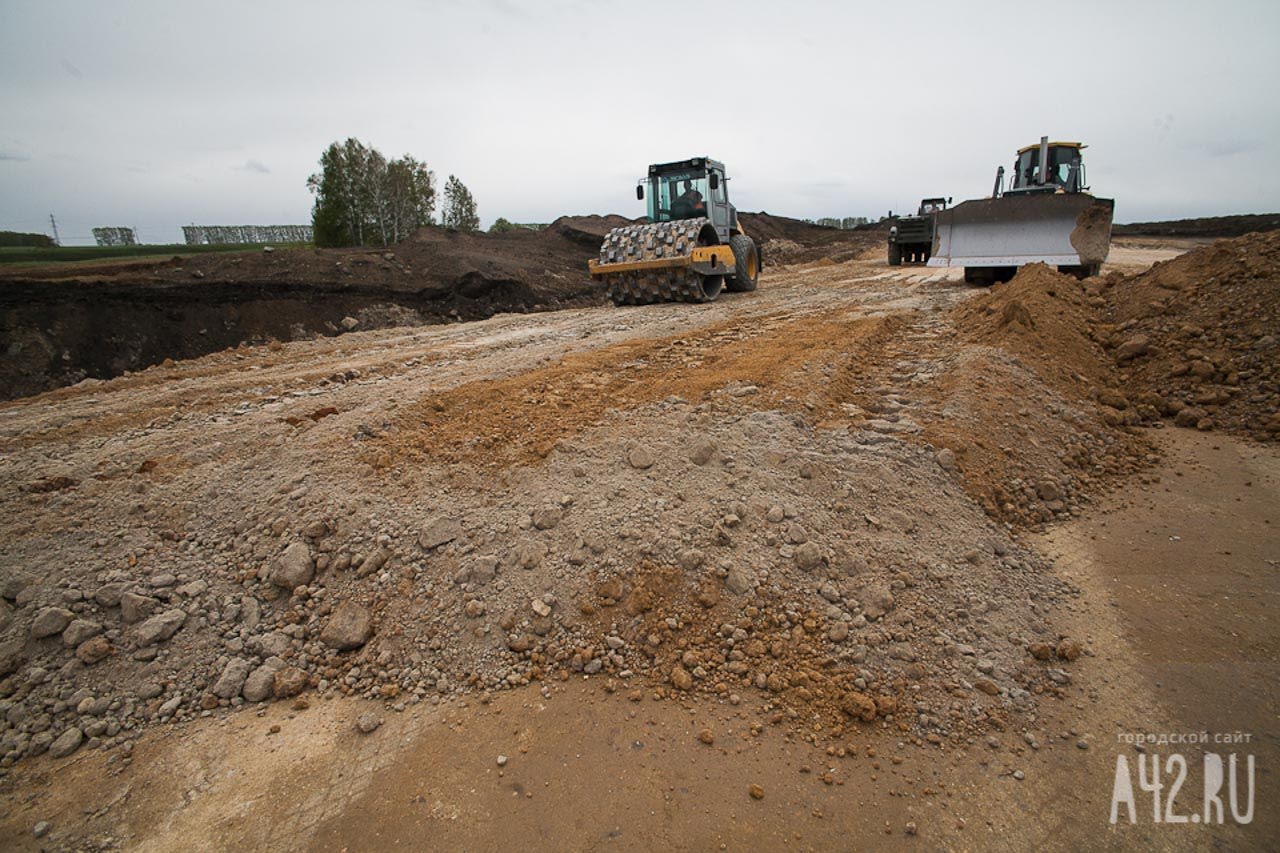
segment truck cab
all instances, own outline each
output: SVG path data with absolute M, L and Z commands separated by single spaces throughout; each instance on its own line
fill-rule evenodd
M 950 199 L 944 197 L 922 198 L 916 215 L 899 217 L 889 229 L 888 242 L 888 263 L 892 266 L 897 266 L 903 263 L 926 263 L 931 255 L 936 216 L 946 209 Z
M 931 216 L 946 209 L 948 199 L 940 197 L 936 198 L 927 198 L 922 200 L 918 209 L 917 216 Z

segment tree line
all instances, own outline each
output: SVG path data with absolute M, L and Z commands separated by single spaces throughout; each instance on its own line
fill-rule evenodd
M 870 224 L 870 219 L 866 217 L 845 217 L 841 218 L 827 217 L 816 219 L 806 219 L 803 221 L 817 226 L 844 230 L 850 230 L 862 225 Z
M 52 248 L 55 244 L 52 237 L 44 234 L 16 232 L 12 231 L 0 231 L 0 247 L 9 248 Z
M 182 227 L 185 243 L 189 245 L 277 244 L 282 243 L 311 243 L 313 239 L 312 227 L 303 225 L 237 226 L 201 226 L 191 225 Z
M 548 227 L 548 223 L 514 223 L 509 221 L 503 217 L 498 217 L 492 224 L 489 229 L 489 233 L 494 234 L 505 233 L 520 230 L 540 231 L 544 230 Z
M 91 230 L 96 243 L 99 247 L 125 246 L 133 246 L 138 245 L 135 230 L 129 227 L 96 227 Z
M 437 193 L 435 174 L 426 164 L 409 155 L 389 160 L 379 151 L 353 137 L 341 143 L 333 142 L 320 157 L 320 171 L 308 177 L 307 187 L 316 196 L 311 217 L 316 246 L 386 246 L 403 240 L 419 228 L 434 224 Z M 442 225 L 456 230 L 475 231 L 480 227 L 476 203 L 468 188 L 455 176 L 450 174 L 443 189 Z

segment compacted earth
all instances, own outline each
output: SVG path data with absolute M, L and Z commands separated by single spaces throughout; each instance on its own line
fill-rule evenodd
M 696 306 L 587 307 L 252 343 L 0 403 L 0 838 L 12 849 L 287 849 L 884 846 L 1098 849 L 1117 846 L 1266 848 L 1277 836 L 1277 577 L 1280 474 L 1280 234 L 1208 242 L 1117 241 L 1116 264 L 1082 282 L 1036 265 L 991 290 L 965 287 L 956 271 L 886 266 L 875 234 L 816 240 L 760 221 L 767 266 L 759 290 Z M 1255 761 L 1253 813 L 1202 810 L 1204 753 L 1232 753 Z M 1156 813 L 1135 765 L 1179 753 L 1191 771 Z M 1133 771 L 1135 818 L 1111 819 L 1120 756 Z M 1145 742 L 1145 735 L 1207 732 L 1208 742 Z M 607 225 L 567 219 L 557 241 Z

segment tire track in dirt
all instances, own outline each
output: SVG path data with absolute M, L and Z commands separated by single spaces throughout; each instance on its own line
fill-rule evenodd
M 695 333 L 615 345 L 599 351 L 566 357 L 559 363 L 505 378 L 475 382 L 434 394 L 414 405 L 400 419 L 398 432 L 380 441 L 365 457 L 376 468 L 387 469 L 404 460 L 424 456 L 446 461 L 501 465 L 545 457 L 560 439 L 601 424 L 608 410 L 633 408 L 674 396 L 697 402 L 726 387 L 730 396 L 762 396 L 781 401 L 806 393 L 805 368 L 813 362 L 825 362 L 833 352 L 861 351 L 882 345 L 895 332 L 897 318 L 850 316 L 835 319 L 776 317 L 719 323 Z

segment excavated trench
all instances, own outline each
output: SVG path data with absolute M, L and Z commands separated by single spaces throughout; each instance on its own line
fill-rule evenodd
M 189 359 L 245 343 L 256 344 L 334 335 L 353 330 L 483 319 L 496 314 L 551 310 L 594 301 L 587 293 L 551 300 L 520 280 L 492 279 L 472 272 L 448 286 L 415 290 L 318 284 L 255 282 L 176 284 L 7 280 L 0 287 L 0 399 L 13 399 L 72 384 L 87 378 L 106 379 L 173 359 Z
M 498 234 L 466 233 L 428 226 L 393 247 L 219 253 L 151 261 L 65 266 L 54 264 L 0 276 L 0 401 L 28 396 L 91 378 L 106 379 L 173 359 L 188 359 L 235 346 L 341 334 L 356 320 L 355 330 L 484 319 L 499 313 L 520 313 L 604 304 L 604 289 L 586 275 L 586 264 L 609 229 L 633 222 L 620 216 L 563 217 L 542 231 L 519 230 Z M 856 252 L 874 238 L 763 214 L 742 214 L 744 226 L 761 243 L 783 239 L 800 252 L 838 258 Z

